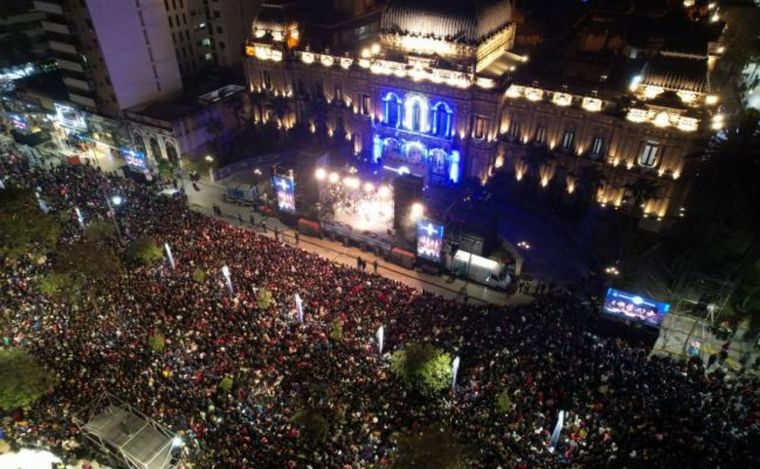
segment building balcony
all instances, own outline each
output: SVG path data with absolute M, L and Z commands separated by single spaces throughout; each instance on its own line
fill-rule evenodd
M 59 15 L 63 15 L 64 11 L 63 7 L 60 1 L 52 0 L 34 0 L 33 4 L 35 10 L 41 11 L 47 13 Z
M 67 88 L 72 88 L 78 90 L 88 91 L 92 91 L 93 89 L 90 83 L 86 81 L 70 77 L 63 77 L 63 81 Z
M 69 91 L 69 99 L 73 102 L 87 107 L 92 109 L 96 109 L 96 104 L 95 100 L 89 97 L 78 94 Z
M 62 59 L 58 58 L 60 59 L 56 59 L 58 65 L 62 70 L 66 70 L 74 72 L 82 73 L 86 72 L 84 68 L 80 63 L 74 61 Z
M 73 31 L 67 25 L 59 23 L 47 21 L 42 21 L 41 24 L 43 30 L 49 32 L 65 35 L 72 35 Z
M 446 138 L 437 136 L 408 130 L 403 128 L 398 128 L 390 127 L 382 124 L 378 124 L 374 126 L 375 133 L 382 138 L 389 137 L 394 137 L 409 141 L 419 141 L 427 147 L 431 147 L 452 148 L 453 138 Z
M 77 49 L 74 45 L 57 41 L 49 41 L 50 48 L 54 51 L 61 52 L 74 55 L 78 53 Z

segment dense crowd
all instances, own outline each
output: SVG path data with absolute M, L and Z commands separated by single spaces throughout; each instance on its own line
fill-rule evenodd
M 756 379 L 705 370 L 699 361 L 681 362 L 651 356 L 643 346 L 595 334 L 595 305 L 564 294 L 547 293 L 526 306 L 507 308 L 456 303 L 375 275 L 334 263 L 297 248 L 188 210 L 182 200 L 167 198 L 121 178 L 85 166 L 44 169 L 28 167 L 23 160 L 6 154 L 0 162 L 0 178 L 38 190 L 55 212 L 72 214 L 77 206 L 88 222 L 108 215 L 104 195 L 119 194 L 125 201 L 115 212 L 126 239 L 145 234 L 172 247 L 177 269 L 164 262 L 146 267 L 131 266 L 121 278 L 112 278 L 110 290 L 91 303 L 76 305 L 50 299 L 41 293 L 38 280 L 50 267 L 51 259 L 5 260 L 0 277 L 0 334 L 15 346 L 27 348 L 59 377 L 55 390 L 26 414 L 0 415 L 5 436 L 19 445 L 44 445 L 57 448 L 78 434 L 70 417 L 107 390 L 183 436 L 188 460 L 197 467 L 260 468 L 318 467 L 355 468 L 391 464 L 396 433 L 433 424 L 447 425 L 468 449 L 474 467 L 751 467 L 760 459 L 760 393 Z M 390 371 L 388 353 L 379 357 L 374 340 L 375 330 L 384 325 L 386 353 L 413 341 L 430 342 L 461 358 L 458 389 L 435 399 L 422 400 L 407 393 Z M 310 446 L 301 439 L 292 417 L 307 407 L 318 409 L 328 418 L 329 430 L 325 444 Z M 560 409 L 568 411 L 560 441 L 553 452 L 548 441 Z M 76 239 L 82 231 L 72 216 L 61 239 L 64 244 Z M 166 337 L 166 348 L 158 353 L 147 347 L 148 338 L 158 331 Z M 267 309 L 258 309 L 258 297 L 266 288 L 274 297 Z M 298 322 L 293 294 L 303 297 L 305 318 Z M 223 265 L 229 266 L 234 292 L 230 293 L 220 272 Z M 511 410 L 501 412 L 495 401 L 506 392 Z M 225 376 L 233 377 L 233 388 L 227 392 L 218 386 Z M 342 338 L 330 336 L 337 321 L 342 325 Z M 208 274 L 202 281 L 194 274 L 200 268 Z

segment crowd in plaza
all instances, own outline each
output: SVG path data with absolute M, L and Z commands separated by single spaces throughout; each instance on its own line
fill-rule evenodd
M 187 460 L 197 467 L 249 468 L 353 468 L 391 465 L 397 433 L 434 425 L 446 425 L 466 447 L 474 467 L 750 467 L 760 461 L 760 386 L 749 374 L 727 375 L 716 365 L 707 373 L 701 362 L 652 357 L 644 345 L 607 337 L 596 331 L 598 305 L 570 294 L 548 291 L 528 305 L 509 308 L 453 302 L 359 269 L 337 264 L 273 239 L 188 210 L 183 200 L 165 197 L 125 179 L 85 166 L 45 169 L 26 166 L 24 160 L 8 154 L 0 158 L 0 176 L 4 181 L 38 189 L 55 212 L 72 214 L 60 240 L 65 245 L 82 234 L 73 212 L 77 206 L 87 222 L 108 216 L 105 196 L 119 194 L 124 202 L 114 211 L 126 239 L 146 235 L 172 248 L 176 269 L 167 262 L 129 267 L 122 277 L 111 279 L 109 290 L 91 303 L 72 304 L 44 296 L 37 281 L 50 267 L 51 259 L 5 260 L 0 276 L 0 336 L 10 338 L 10 346 L 27 348 L 59 377 L 55 390 L 27 412 L 0 416 L 5 437 L 20 446 L 47 446 L 58 450 L 79 432 L 70 417 L 107 391 L 182 435 Z M 438 398 L 422 399 L 407 392 L 390 371 L 389 354 L 411 342 L 430 342 L 462 359 L 457 389 Z M 305 409 L 318 409 L 330 425 L 325 443 L 308 445 L 300 435 L 293 416 Z M 560 410 L 569 412 L 558 445 L 550 449 L 550 436 Z M 146 344 L 157 331 L 167 338 L 164 350 L 157 353 Z M 385 326 L 385 355 L 378 354 L 374 331 Z M 304 322 L 298 321 L 293 295 L 303 298 Z M 259 308 L 259 294 L 266 289 L 274 299 L 266 308 Z M 229 292 L 220 268 L 229 266 L 233 291 Z M 225 376 L 234 379 L 229 392 L 219 386 Z M 508 411 L 495 403 L 506 392 Z M 330 333 L 341 323 L 342 338 Z M 200 269 L 206 272 L 205 280 L 194 274 Z

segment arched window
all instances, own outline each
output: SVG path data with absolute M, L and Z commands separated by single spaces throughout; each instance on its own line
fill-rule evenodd
M 414 96 L 407 99 L 405 103 L 405 119 L 404 126 L 409 130 L 415 132 L 427 132 L 428 128 L 427 118 L 428 108 L 426 100 L 420 96 Z
M 401 120 L 401 99 L 394 93 L 389 93 L 383 98 L 384 116 L 384 124 L 390 127 L 398 127 Z
M 447 138 L 451 136 L 452 118 L 453 113 L 450 107 L 445 102 L 437 102 L 432 109 L 432 134 L 442 137 Z
M 433 173 L 436 174 L 445 176 L 446 174 L 447 159 L 448 157 L 447 153 L 441 149 L 434 149 L 429 152 L 430 158 L 430 168 Z

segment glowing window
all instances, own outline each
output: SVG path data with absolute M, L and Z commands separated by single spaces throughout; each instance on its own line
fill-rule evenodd
M 447 138 L 451 136 L 452 118 L 453 113 L 450 107 L 445 102 L 439 102 L 433 106 L 432 130 L 432 134 Z
M 395 93 L 389 93 L 383 98 L 384 110 L 384 124 L 391 127 L 398 127 L 401 119 L 401 100 Z
M 542 144 L 546 143 L 546 127 L 541 124 L 536 127 L 536 129 L 534 138 L 534 142 L 537 144 Z
M 405 103 L 405 110 L 404 127 L 415 132 L 426 132 L 428 129 L 427 121 L 428 105 L 425 99 L 419 96 L 414 96 L 407 99 Z
M 657 163 L 659 154 L 661 149 L 661 145 L 657 142 L 649 141 L 645 141 L 642 147 L 642 150 L 639 156 L 639 165 L 647 167 L 654 167 Z

